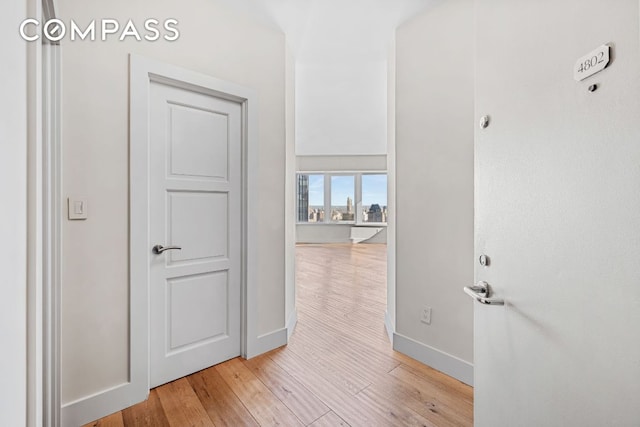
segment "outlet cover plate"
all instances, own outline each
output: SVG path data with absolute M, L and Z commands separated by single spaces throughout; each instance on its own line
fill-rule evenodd
M 431 307 L 424 306 L 422 309 L 421 316 L 421 322 L 427 324 L 431 324 L 431 314 L 432 310 Z
M 88 218 L 87 205 L 87 199 L 84 197 L 70 197 L 67 199 L 68 205 L 68 220 L 85 220 Z

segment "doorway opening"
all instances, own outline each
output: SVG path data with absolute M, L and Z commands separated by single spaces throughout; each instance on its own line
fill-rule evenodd
M 387 224 L 389 213 L 387 199 L 387 172 L 381 166 L 380 170 L 338 171 L 299 171 L 296 175 L 296 238 L 295 275 L 298 319 L 302 329 L 312 325 L 327 324 L 335 334 L 332 340 L 345 340 L 356 339 L 352 334 L 371 341 L 382 340 L 377 343 L 391 349 L 390 335 L 385 333 L 387 300 Z M 323 339 L 331 341 L 329 337 Z

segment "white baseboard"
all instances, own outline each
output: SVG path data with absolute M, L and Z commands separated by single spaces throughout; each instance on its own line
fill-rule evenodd
M 388 312 L 389 311 L 385 311 L 385 329 L 388 335 L 390 341 L 393 347 L 395 329 L 394 324 Z
M 461 381 L 469 385 L 473 386 L 473 365 L 457 357 L 451 355 L 402 335 L 394 332 L 393 349 L 411 357 L 427 365 Z
M 80 426 L 88 423 L 136 404 L 145 400 L 148 396 L 148 386 L 146 393 L 140 387 L 136 387 L 131 383 L 125 383 L 114 387 L 63 405 L 62 406 L 60 415 L 61 419 L 61 426 Z
M 61 426 L 80 426 L 143 401 L 148 397 L 148 387 L 146 393 L 138 387 L 134 387 L 132 383 L 125 383 L 89 396 L 84 397 L 76 401 L 63 405 L 61 412 Z M 251 358 L 287 344 L 289 322 L 287 327 L 262 335 L 257 338 L 253 353 L 247 354 L 247 358 Z M 293 312 L 289 319 L 292 324 L 292 331 L 298 318 Z
M 297 310 L 292 310 L 294 311 L 290 314 L 286 324 L 287 334 L 287 343 L 290 338 L 294 330 L 297 323 Z
M 283 346 L 287 344 L 288 335 L 287 334 L 287 328 L 285 327 L 257 337 L 255 344 L 252 347 L 252 352 L 247 354 L 246 357 L 248 359 L 255 357 L 274 349 Z
M 61 426 L 80 426 L 131 406 L 143 401 L 148 397 L 148 387 L 144 390 L 139 386 L 135 387 L 132 383 L 125 383 L 63 405 L 61 412 Z M 247 358 L 251 358 L 287 344 L 289 332 L 293 330 L 297 321 L 297 314 L 294 310 L 288 320 L 287 327 L 262 335 L 257 338 L 253 353 L 247 354 Z

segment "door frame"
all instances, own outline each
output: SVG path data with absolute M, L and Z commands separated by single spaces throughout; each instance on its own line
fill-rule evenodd
M 150 86 L 152 81 L 239 103 L 242 109 L 241 154 L 241 344 L 240 354 L 245 358 L 258 353 L 259 345 L 257 323 L 257 207 L 258 149 L 257 130 L 257 96 L 254 90 L 193 71 L 137 55 L 130 54 L 130 164 L 129 174 L 130 234 L 130 381 L 132 392 L 141 400 L 147 397 L 149 390 L 149 344 L 148 340 L 150 329 L 148 300 L 150 282 L 149 273 L 150 245 L 148 225 L 149 207 L 149 167 L 148 163 L 149 139 L 148 123 Z
M 27 248 L 27 411 L 27 426 L 32 427 L 39 426 L 54 427 L 60 425 L 60 296 L 62 200 L 61 131 L 61 45 L 42 36 L 39 41 L 27 44 L 28 116 L 28 158 L 27 221 L 28 225 Z M 56 18 L 57 0 L 27 0 L 27 16 L 38 18 L 40 22 Z
M 61 128 L 61 53 L 59 44 L 42 43 L 43 71 L 42 82 L 43 87 L 42 146 L 42 173 L 45 179 L 42 201 L 42 269 L 42 318 L 41 325 L 44 330 L 38 334 L 42 337 L 42 350 L 44 355 L 41 362 L 43 375 L 42 417 L 44 426 L 59 426 L 61 405 L 60 362 L 60 351 L 61 335 L 60 324 L 62 231 L 63 201 L 62 191 Z
M 257 288 L 258 126 L 257 122 L 258 100 L 255 90 L 137 55 L 129 55 L 130 95 L 129 222 L 129 260 L 130 264 L 129 319 L 129 380 L 95 395 L 61 405 L 60 379 L 60 296 L 62 197 L 62 172 L 60 122 L 60 45 L 51 45 L 43 48 L 46 65 L 42 71 L 39 46 L 31 57 L 34 83 L 30 113 L 40 129 L 44 129 L 43 138 L 36 132 L 31 135 L 29 164 L 32 172 L 42 170 L 41 182 L 39 176 L 30 176 L 29 210 L 31 229 L 29 261 L 31 278 L 29 282 L 29 392 L 28 425 L 57 426 L 89 421 L 120 410 L 145 400 L 149 393 L 149 318 L 148 229 L 135 221 L 146 221 L 148 213 L 148 98 L 151 80 L 238 102 L 242 105 L 241 225 L 242 245 L 241 278 L 241 356 L 246 358 L 262 353 L 257 322 Z M 43 70 L 47 74 L 46 93 L 43 97 L 36 91 L 42 87 Z M 44 0 L 52 14 L 55 0 Z

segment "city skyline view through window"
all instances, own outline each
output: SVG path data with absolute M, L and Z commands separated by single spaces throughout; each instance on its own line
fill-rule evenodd
M 387 175 L 383 173 L 368 173 L 304 174 L 300 173 L 298 177 L 297 196 L 298 203 L 297 207 L 298 213 L 297 222 L 304 223 L 385 223 L 387 219 Z

